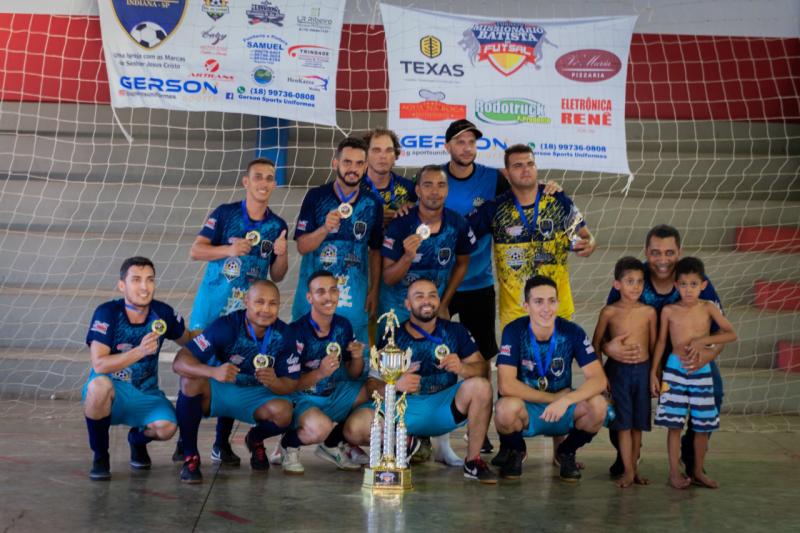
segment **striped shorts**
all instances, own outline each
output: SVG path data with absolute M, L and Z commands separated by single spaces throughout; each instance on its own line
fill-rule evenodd
M 715 404 L 714 388 L 710 365 L 706 365 L 692 373 L 688 373 L 681 365 L 679 356 L 671 353 L 663 372 L 660 397 L 654 423 L 659 426 L 677 429 L 682 429 L 688 421 L 695 432 L 710 432 L 719 429 L 719 412 Z

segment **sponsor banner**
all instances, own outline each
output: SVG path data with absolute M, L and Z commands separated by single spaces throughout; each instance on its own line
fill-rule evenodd
M 110 87 L 111 104 L 116 107 L 142 107 L 197 111 L 235 112 L 335 125 L 336 74 L 345 0 L 320 0 L 312 6 L 288 0 L 172 0 L 168 1 L 113 0 L 98 3 L 104 52 Z
M 420 166 L 447 160 L 443 136 L 450 121 L 465 118 L 473 122 L 484 135 L 477 143 L 479 162 L 501 168 L 505 148 L 516 143 L 528 144 L 534 148 L 538 167 L 629 174 L 625 132 L 625 90 L 629 49 L 636 17 L 612 17 L 581 19 L 486 19 L 381 4 L 386 37 L 389 84 L 388 126 L 399 134 L 403 151 L 397 163 L 402 166 Z

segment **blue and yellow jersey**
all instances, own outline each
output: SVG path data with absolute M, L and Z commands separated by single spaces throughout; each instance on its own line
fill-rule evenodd
M 362 190 L 369 191 L 378 196 L 383 202 L 384 209 L 389 209 L 396 210 L 408 203 L 416 203 L 418 200 L 415 190 L 415 182 L 392 172 L 389 183 L 385 188 L 379 189 L 373 184 L 368 175 L 365 175 L 361 183 Z

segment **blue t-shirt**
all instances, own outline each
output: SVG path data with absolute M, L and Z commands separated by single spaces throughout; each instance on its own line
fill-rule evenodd
M 447 176 L 449 191 L 444 205 L 465 217 L 474 209 L 480 206 L 483 202 L 493 199 L 509 187 L 507 181 L 498 170 L 475 163 L 473 172 L 468 178 L 456 178 L 449 172 L 449 162 L 441 165 Z M 460 291 L 474 290 L 494 286 L 494 279 L 492 274 L 491 253 L 491 236 L 487 235 L 478 239 L 476 248 L 472 255 L 466 275 L 459 288 Z
M 167 323 L 167 332 L 159 338 L 157 350 L 125 368 L 109 375 L 112 380 L 127 382 L 142 391 L 158 390 L 158 363 L 159 353 L 165 339 L 177 340 L 184 334 L 185 326 L 183 317 L 170 306 L 157 300 L 151 302 L 147 319 L 141 324 L 133 324 L 128 320 L 124 299 L 118 299 L 101 304 L 94 312 L 86 339 L 86 344 L 90 346 L 93 340 L 109 347 L 111 355 L 124 353 L 138 346 L 144 336 L 150 333 L 152 324 L 155 320 L 162 319 Z M 92 368 L 89 380 L 98 375 Z
M 451 353 L 457 354 L 462 360 L 479 351 L 478 347 L 468 330 L 459 323 L 437 318 L 435 329 L 431 335 L 436 341 L 425 338 L 415 339 L 407 330 L 406 325 L 408 321 L 402 323 L 395 333 L 395 341 L 398 347 L 404 350 L 411 348 L 412 352 L 411 364 L 418 363 L 419 368 L 416 373 L 421 376 L 419 395 L 433 394 L 457 384 L 458 376 L 443 369 L 438 368 L 439 362 L 436 358 L 435 353 L 436 347 L 441 344 L 447 345 Z M 382 339 L 379 344 L 379 349 L 386 345 L 386 340 Z M 381 378 L 372 370 L 371 377 Z
M 365 326 L 369 320 L 364 308 L 369 287 L 369 250 L 380 250 L 382 238 L 383 220 L 383 207 L 376 195 L 360 192 L 353 204 L 353 213 L 349 218 L 341 220 L 338 230 L 328 234 L 318 248 L 302 257 L 292 313 L 293 321 L 310 311 L 310 306 L 306 298 L 306 282 L 313 272 L 321 269 L 331 272 L 337 279 L 340 292 L 337 313 L 349 319 L 354 327 Z M 310 189 L 302 203 L 295 231 L 294 240 L 324 225 L 327 214 L 342 203 L 335 192 L 333 183 Z
M 324 378 L 304 392 L 316 395 L 327 396 L 331 394 L 339 384 L 351 380 L 344 364 L 351 360 L 351 355 L 347 348 L 348 344 L 354 340 L 353 330 L 349 321 L 342 316 L 334 315 L 328 334 L 322 338 L 310 322 L 310 312 L 290 324 L 287 333 L 287 341 L 294 352 L 299 357 L 302 374 L 318 369 L 322 359 L 327 356 L 327 346 L 331 343 L 338 343 L 341 350 L 341 364 L 337 370 L 329 376 Z
M 268 328 L 264 337 L 254 340 L 251 336 L 245 319 L 246 311 L 240 310 L 216 319 L 203 332 L 188 343 L 187 347 L 198 360 L 206 364 L 213 361 L 223 364 L 227 362 L 237 366 L 240 370 L 236 377 L 236 386 L 262 386 L 255 376 L 254 357 L 260 353 L 273 356 L 275 360 L 275 372 L 277 377 L 287 377 L 298 380 L 300 369 L 299 358 L 293 352 L 294 347 L 286 345 L 286 331 L 288 326 L 279 319 Z M 265 336 L 269 336 L 265 349 L 261 352 L 261 345 Z
M 404 177 L 391 172 L 390 180 L 386 187 L 378 189 L 365 173 L 361 183 L 362 190 L 370 191 L 381 199 L 385 208 L 395 210 L 409 203 L 416 203 L 418 200 L 415 190 L 415 186 L 414 182 Z
M 261 279 L 269 279 L 269 269 L 276 259 L 273 249 L 274 242 L 287 227 L 287 223 L 269 208 L 262 221 L 254 221 L 249 218 L 243 201 L 220 205 L 209 216 L 199 233 L 200 236 L 208 238 L 213 246 L 229 245 L 233 238 L 244 238 L 249 231 L 254 230 L 260 232 L 261 240 L 246 256 L 223 258 L 208 262 L 204 276 L 197 293 L 191 315 L 191 325 L 193 329 L 203 329 L 218 317 L 244 308 L 244 296 L 253 281 Z
M 544 376 L 548 381 L 546 391 L 553 393 L 572 386 L 572 366 L 573 358 L 582 367 L 598 359 L 589 338 L 580 326 L 560 317 L 556 317 L 554 333 L 556 340 L 551 362 Z M 532 348 L 529 317 L 521 317 L 512 321 L 503 329 L 501 345 L 496 364 L 517 367 L 517 378 L 523 383 L 539 391 L 538 381 L 540 374 Z M 551 339 L 546 341 L 536 341 L 539 348 L 541 361 L 545 365 Z
M 476 238 L 463 216 L 445 207 L 439 231 L 422 241 L 407 273 L 399 283 L 391 286 L 381 282 L 380 305 L 380 315 L 393 308 L 401 321 L 408 319 L 408 312 L 405 308 L 404 303 L 408 287 L 415 279 L 426 278 L 432 280 L 436 285 L 440 297 L 443 295 L 458 257 L 471 254 L 475 250 Z M 382 256 L 398 262 L 405 253 L 403 245 L 404 239 L 413 234 L 421 223 L 419 216 L 419 208 L 414 206 L 407 215 L 393 220 L 386 229 L 381 250 Z

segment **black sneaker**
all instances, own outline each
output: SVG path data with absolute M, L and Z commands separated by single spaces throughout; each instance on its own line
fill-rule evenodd
M 110 470 L 109 457 L 105 456 L 104 458 L 94 458 L 89 476 L 92 481 L 106 481 L 110 480 L 111 476 Z
M 179 438 L 177 441 L 175 449 L 172 456 L 172 461 L 176 463 L 180 463 L 184 462 L 185 458 L 182 440 Z
M 198 455 L 193 455 L 195 456 L 186 457 L 180 474 L 180 481 L 189 484 L 197 484 L 202 483 L 202 475 L 200 469 L 200 459 Z
M 609 474 L 611 478 L 616 479 L 621 477 L 624 473 L 624 465 L 621 456 L 617 454 L 615 461 L 609 468 Z
M 471 461 L 465 461 L 463 468 L 464 477 L 468 479 L 473 479 L 485 484 L 497 484 L 497 476 L 479 456 Z
M 480 451 L 481 454 L 488 454 L 493 452 L 494 448 L 487 435 L 485 438 Z
M 152 463 L 145 444 L 134 444 L 130 442 L 133 429 L 130 430 L 128 437 L 130 448 L 130 465 L 133 470 L 147 470 L 151 468 Z
M 409 436 L 408 439 L 407 453 L 406 457 L 413 457 L 419 450 L 421 446 L 421 442 L 420 439 L 414 436 Z
M 574 453 L 565 453 L 563 454 L 558 454 L 557 459 L 560 465 L 560 477 L 563 481 L 570 482 L 578 482 L 581 478 L 581 474 L 576 462 L 576 457 Z
M 429 461 L 432 455 L 432 446 L 431 441 L 429 437 L 420 437 L 419 440 L 420 444 L 419 448 L 417 452 L 411 456 L 409 462 L 412 464 L 420 464 Z
M 225 443 L 220 445 L 215 444 L 212 446 L 211 457 L 212 462 L 226 466 L 237 467 L 241 465 L 241 458 L 233 452 L 231 445 L 229 443 Z
M 524 457 L 522 452 L 513 449 L 508 451 L 507 457 L 500 470 L 500 476 L 507 479 L 517 479 L 521 477 L 522 471 L 522 465 Z
M 268 471 L 270 466 L 266 451 L 263 442 L 256 443 L 252 443 L 250 439 L 251 432 L 248 432 L 245 437 L 245 443 L 251 454 L 250 462 L 252 470 L 259 471 Z
M 511 448 L 505 448 L 501 446 L 497 454 L 491 459 L 490 464 L 497 467 L 501 467 L 507 462 Z

